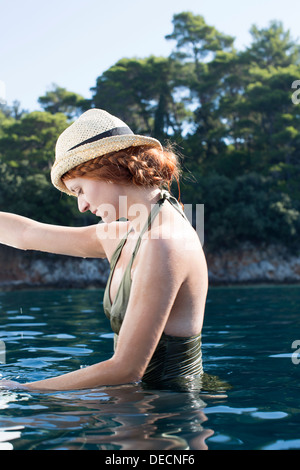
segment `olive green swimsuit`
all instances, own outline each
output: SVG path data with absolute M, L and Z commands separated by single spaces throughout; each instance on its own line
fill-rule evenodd
M 169 388 L 173 385 L 186 388 L 186 386 L 194 388 L 199 381 L 203 372 L 202 366 L 201 343 L 201 335 L 182 337 L 167 335 L 163 333 L 150 362 L 142 379 L 142 383 L 157 388 Z M 150 213 L 147 221 L 140 234 L 128 265 L 126 268 L 113 303 L 110 301 L 110 286 L 115 267 L 117 263 L 127 239 L 129 231 L 120 242 L 112 256 L 110 264 L 110 273 L 104 294 L 103 302 L 103 306 L 105 314 L 110 321 L 112 329 L 115 334 L 115 348 L 117 342 L 118 336 L 126 311 L 129 300 L 131 285 L 131 270 L 134 260 L 139 248 L 143 234 L 150 228 L 154 219 L 159 212 L 166 200 L 188 221 L 178 201 L 165 190 L 161 190 L 161 197 L 158 202 L 154 205 Z

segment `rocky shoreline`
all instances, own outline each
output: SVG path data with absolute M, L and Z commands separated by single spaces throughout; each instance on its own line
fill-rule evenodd
M 287 247 L 282 245 L 273 244 L 256 246 L 248 242 L 246 242 L 234 248 L 230 249 L 224 249 L 214 253 L 206 253 L 209 273 L 209 279 L 212 284 L 245 283 L 296 283 L 300 282 L 300 253 L 294 252 Z
M 87 259 L 41 253 L 40 252 L 22 251 L 9 247 L 0 246 L 0 290 L 12 290 L 38 288 L 72 288 L 95 287 L 103 287 L 106 283 L 109 273 L 109 264 L 107 260 L 103 259 Z
M 107 260 L 101 259 L 85 259 L 16 250 L 16 249 L 0 245 L 0 290 L 10 290 L 40 288 L 71 288 L 104 287 L 109 274 L 109 264 Z M 255 246 L 248 242 L 231 249 L 223 249 L 216 252 L 206 251 L 210 285 L 265 283 L 300 283 L 300 254 L 291 252 L 288 248 L 280 245 Z

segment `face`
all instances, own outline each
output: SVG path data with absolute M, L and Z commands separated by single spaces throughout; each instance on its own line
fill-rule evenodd
M 119 218 L 118 209 L 118 202 L 120 193 L 116 184 L 109 183 L 80 177 L 64 181 L 66 186 L 77 198 L 79 211 L 82 212 L 90 211 L 97 216 L 102 218 L 104 222 L 110 222 Z

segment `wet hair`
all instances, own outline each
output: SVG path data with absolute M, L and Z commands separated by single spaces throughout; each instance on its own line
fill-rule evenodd
M 137 186 L 151 187 L 156 186 L 161 188 L 166 187 L 170 189 L 171 183 L 175 179 L 178 185 L 180 198 L 179 178 L 181 171 L 178 157 L 171 147 L 167 147 L 162 150 L 155 147 L 143 146 L 137 147 L 133 146 L 126 149 L 110 153 L 103 156 L 94 158 L 73 168 L 63 175 L 62 180 L 63 181 L 79 177 L 86 177 L 90 179 L 122 184 L 133 184 Z

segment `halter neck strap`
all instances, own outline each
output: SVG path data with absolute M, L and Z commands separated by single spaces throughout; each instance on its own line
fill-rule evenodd
M 160 198 L 155 204 L 152 208 L 147 220 L 143 228 L 140 233 L 134 250 L 132 254 L 132 262 L 135 257 L 140 245 L 142 237 L 152 224 L 155 218 L 161 209 L 163 204 L 165 200 L 168 200 L 173 207 L 188 221 L 181 206 L 175 197 L 170 194 L 168 190 L 161 189 L 160 194 Z

